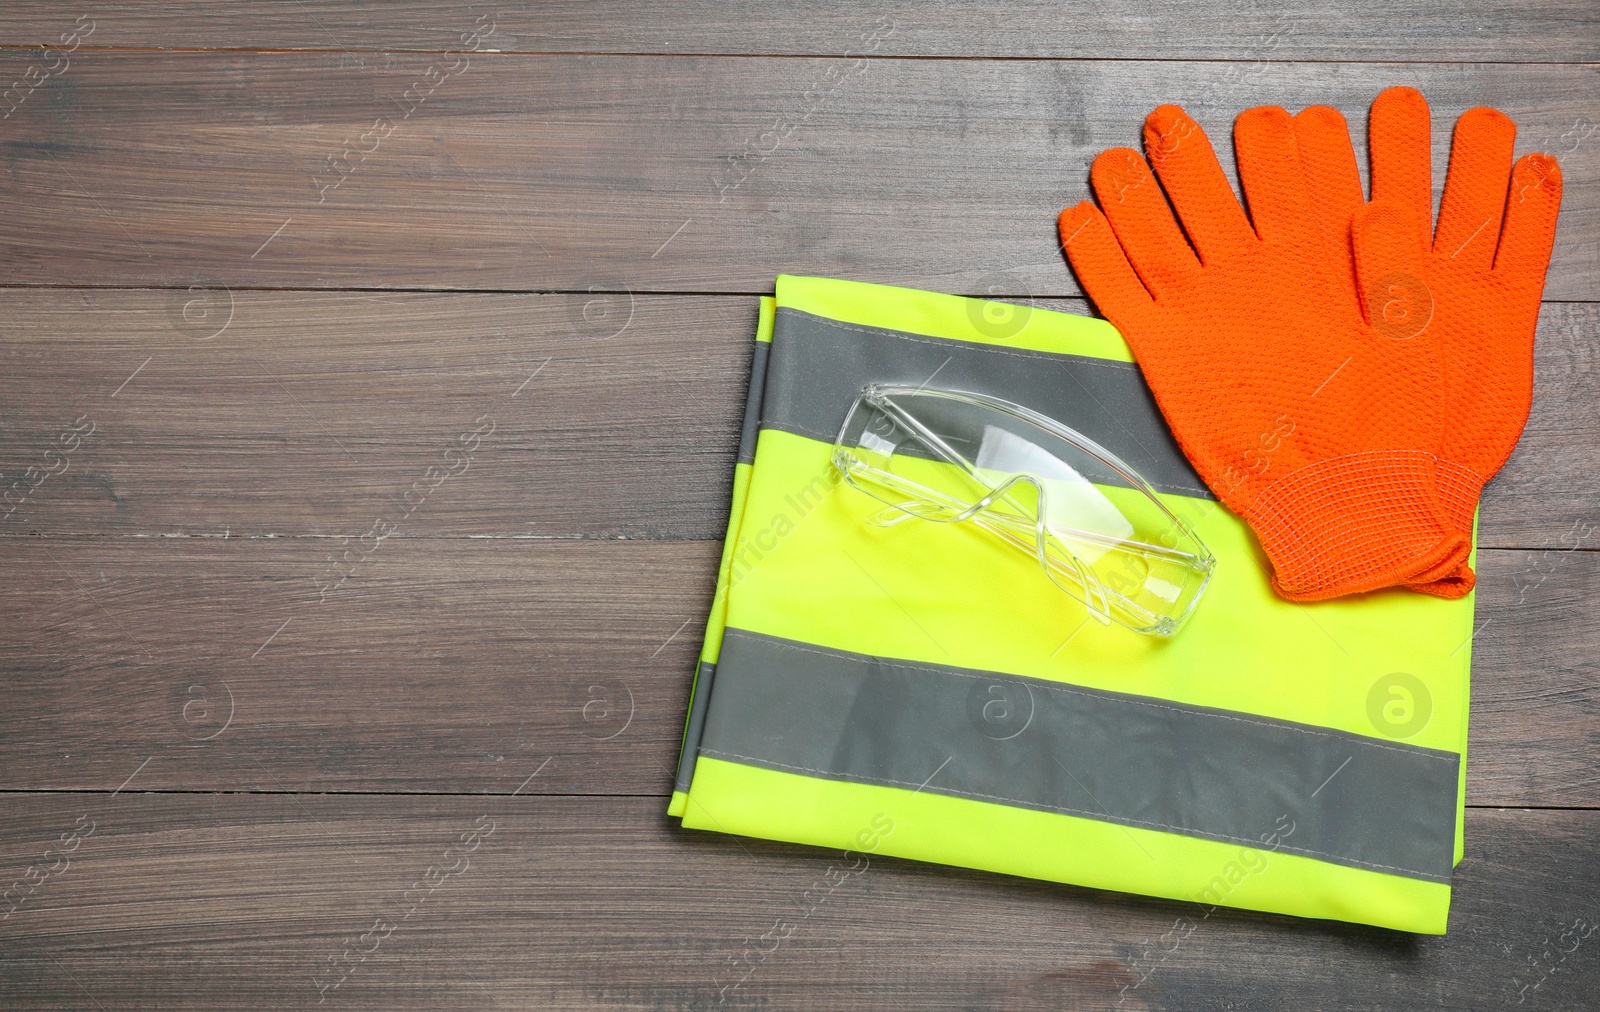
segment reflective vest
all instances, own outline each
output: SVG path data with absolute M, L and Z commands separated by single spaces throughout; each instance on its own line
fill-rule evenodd
M 1177 448 L 1117 331 L 1101 319 L 855 282 L 783 276 L 762 304 L 730 520 L 670 809 L 687 827 L 923 860 L 1103 889 L 1432 933 L 1446 930 L 1452 868 L 1460 858 L 1472 604 L 1396 590 L 1302 606 L 1273 595 L 1264 559 L 1247 526 L 1213 498 Z M 829 462 L 838 426 L 867 382 L 927 384 L 1014 400 L 1083 432 L 1134 466 L 1216 554 L 1217 573 L 1188 626 L 1168 641 L 1097 623 L 1029 559 L 957 524 L 866 522 L 882 505 L 845 484 Z M 1277 439 L 1293 439 L 1282 420 L 1266 419 L 1255 467 Z

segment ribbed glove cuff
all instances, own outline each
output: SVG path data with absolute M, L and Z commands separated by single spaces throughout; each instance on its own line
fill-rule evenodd
M 1452 571 L 1437 579 L 1407 583 L 1407 589 L 1447 599 L 1459 599 L 1471 592 L 1475 585 L 1475 571 L 1464 562 Z
M 1441 459 L 1435 463 L 1435 481 L 1438 499 L 1445 517 L 1456 532 L 1471 537 L 1474 516 L 1485 479 L 1470 467 Z
M 1442 513 L 1454 532 L 1470 540 L 1473 528 L 1473 522 L 1484 480 L 1477 472 L 1467 466 L 1440 459 L 1435 463 L 1435 484 Z M 1464 561 L 1458 568 L 1435 578 L 1435 574 L 1425 572 L 1407 583 L 1409 589 L 1447 599 L 1459 599 L 1469 593 L 1475 585 L 1475 573 Z
M 1469 538 L 1452 530 L 1436 500 L 1433 455 L 1423 451 L 1391 450 L 1356 454 L 1315 462 L 1284 476 L 1260 493 L 1245 512 L 1274 568 L 1273 586 L 1281 596 L 1298 601 L 1320 600 L 1423 580 L 1436 579 L 1464 564 L 1471 547 Z

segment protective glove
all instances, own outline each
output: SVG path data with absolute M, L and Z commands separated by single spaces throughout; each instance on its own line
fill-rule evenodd
M 1353 297 L 1347 261 L 1331 257 L 1312 207 L 1291 118 L 1281 109 L 1251 110 L 1234 125 L 1241 183 L 1249 205 L 1249 219 L 1235 198 L 1203 130 L 1178 107 L 1161 106 L 1146 119 L 1143 138 L 1150 163 L 1129 148 L 1106 151 L 1095 160 L 1090 178 L 1104 215 L 1087 201 L 1062 212 L 1059 223 L 1062 244 L 1086 292 L 1128 341 L 1165 418 L 1189 460 L 1223 502 L 1252 525 L 1272 566 L 1274 590 L 1291 600 L 1310 601 L 1436 578 L 1461 566 L 1470 547 L 1437 506 L 1434 461 L 1446 418 L 1439 344 L 1429 330 L 1399 340 L 1369 318 L 1367 304 Z M 1356 232 L 1356 259 L 1385 264 L 1394 256 L 1404 207 L 1377 204 Z
M 1421 95 L 1411 88 L 1390 88 L 1378 96 L 1371 109 L 1369 136 L 1373 204 L 1365 203 L 1349 132 L 1339 111 L 1323 106 L 1307 108 L 1293 119 L 1311 206 L 1323 227 L 1328 254 L 1352 280 L 1376 325 L 1401 341 L 1428 334 L 1443 353 L 1444 425 L 1435 476 L 1440 502 L 1454 532 L 1470 539 L 1481 489 L 1509 458 L 1528 417 L 1532 395 L 1534 335 L 1545 276 L 1552 249 L 1563 182 L 1556 159 L 1544 154 L 1527 154 L 1513 165 L 1514 123 L 1502 113 L 1488 108 L 1473 108 L 1457 119 L 1437 230 L 1432 228 L 1429 108 Z M 1386 239 L 1382 257 L 1362 258 L 1356 248 L 1372 226 L 1367 219 L 1381 203 L 1399 212 L 1386 216 L 1398 234 Z M 1472 588 L 1475 576 L 1465 563 L 1440 580 L 1414 583 L 1412 588 L 1445 597 L 1461 597 Z

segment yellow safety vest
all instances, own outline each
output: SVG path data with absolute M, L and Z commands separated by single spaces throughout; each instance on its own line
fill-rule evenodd
M 863 283 L 779 276 L 774 299 L 763 299 L 729 528 L 670 809 L 688 827 L 924 860 L 1105 889 L 1432 933 L 1446 930 L 1452 867 L 1460 859 L 1472 604 L 1395 590 L 1304 606 L 1273 595 L 1264 559 L 1247 526 L 1212 497 L 1175 446 L 1119 334 L 1104 320 Z M 928 384 L 1013 400 L 1080 430 L 1133 465 L 1215 553 L 1218 569 L 1192 620 L 1168 641 L 1101 624 L 1049 582 L 1036 562 L 956 524 L 869 525 L 880 504 L 843 483 L 829 458 L 847 407 L 868 382 Z

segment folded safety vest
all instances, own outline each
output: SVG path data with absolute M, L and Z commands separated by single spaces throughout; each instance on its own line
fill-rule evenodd
M 1214 499 L 1177 448 L 1116 329 L 1100 319 L 875 285 L 780 275 L 774 299 L 763 299 L 729 527 L 669 812 L 693 828 L 930 861 L 1097 888 L 1432 933 L 1446 930 L 1452 867 L 1460 859 L 1472 604 L 1394 590 L 1302 606 L 1274 596 L 1266 563 L 1247 526 Z M 1188 625 L 1168 641 L 1097 623 L 1024 553 L 1004 549 L 966 524 L 867 522 L 883 505 L 845 484 L 829 459 L 848 407 L 870 382 L 920 384 L 1008 399 L 1072 426 L 1132 464 L 1216 555 L 1216 575 Z

